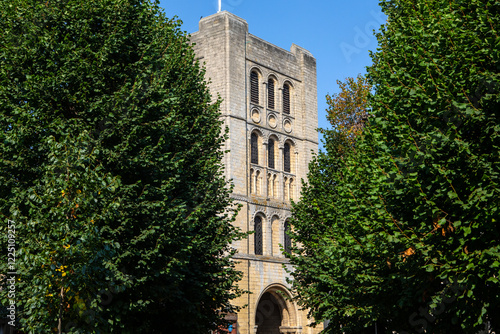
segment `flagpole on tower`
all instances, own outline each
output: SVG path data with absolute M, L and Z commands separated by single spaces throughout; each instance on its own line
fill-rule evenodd
M 221 12 L 221 1 L 223 0 L 219 0 L 218 3 L 218 7 L 219 9 L 218 8 L 218 13 Z

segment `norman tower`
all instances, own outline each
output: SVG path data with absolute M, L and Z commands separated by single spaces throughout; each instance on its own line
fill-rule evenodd
M 290 215 L 290 199 L 299 200 L 301 179 L 306 179 L 309 161 L 318 148 L 316 63 L 315 58 L 306 50 L 293 44 L 289 52 L 248 33 L 247 21 L 225 11 L 202 19 L 199 24 L 199 31 L 192 34 L 191 39 L 200 62 L 205 63 L 207 79 L 211 80 L 210 88 L 213 94 L 220 94 L 223 100 L 221 111 L 225 124 L 230 129 L 225 149 L 229 150 L 224 159 L 226 177 L 234 182 L 234 198 L 243 205 L 235 223 L 244 231 L 256 231 L 250 237 L 235 244 L 238 254 L 234 257 L 238 262 L 237 269 L 245 273 L 239 287 L 253 292 L 235 301 L 240 306 L 247 305 L 237 316 L 237 325 L 232 333 L 259 333 L 316 333 L 320 330 L 308 328 L 307 311 L 301 311 L 297 305 L 282 296 L 290 296 L 287 274 L 282 266 L 288 263 L 282 253 L 280 245 L 288 249 L 290 240 L 285 233 Z

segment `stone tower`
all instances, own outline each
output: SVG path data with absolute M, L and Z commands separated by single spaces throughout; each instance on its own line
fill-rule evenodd
M 221 110 L 225 124 L 229 129 L 229 138 L 225 144 L 228 151 L 224 158 L 226 177 L 234 183 L 233 197 L 243 206 L 234 223 L 244 231 L 256 231 L 248 238 L 234 244 L 238 251 L 235 258 L 238 262 L 237 269 L 245 273 L 239 287 L 253 292 L 235 300 L 237 305 L 246 306 L 237 316 L 237 323 L 232 333 L 250 334 L 307 333 L 316 333 L 320 330 L 308 327 L 307 311 L 303 311 L 292 301 L 283 297 L 291 296 L 286 272 L 283 267 L 288 265 L 287 259 L 283 256 L 281 247 L 288 248 L 290 240 L 286 234 L 290 212 L 290 199 L 299 200 L 301 180 L 307 177 L 308 163 L 318 148 L 316 60 L 307 50 L 293 44 L 289 52 L 248 33 L 248 25 L 246 21 L 226 11 L 202 19 L 199 24 L 199 31 L 192 34 L 191 38 L 197 56 L 206 68 L 206 77 L 211 81 L 210 88 L 213 94 L 219 93 L 223 100 Z

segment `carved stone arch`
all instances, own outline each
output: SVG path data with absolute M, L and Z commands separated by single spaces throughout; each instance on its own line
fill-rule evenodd
M 257 65 L 252 65 L 254 66 L 251 66 L 248 73 L 249 76 L 252 71 L 256 71 L 262 80 L 263 77 L 264 79 L 264 73 L 261 67 Z
M 302 328 L 297 306 L 295 302 L 293 302 L 291 294 L 287 287 L 282 284 L 274 283 L 264 289 L 257 300 L 255 315 L 255 333 L 259 334 L 268 332 L 291 333 L 298 334 L 302 332 Z
M 269 73 L 267 73 L 267 80 L 271 79 L 275 80 L 277 85 L 281 84 L 280 83 L 278 79 L 278 77 L 275 73 L 271 72 Z
M 281 135 L 277 133 L 269 131 L 267 131 L 267 139 L 268 141 L 270 137 L 275 137 L 278 144 L 279 143 L 281 142 Z
M 250 134 L 248 139 L 249 141 L 250 158 L 251 163 L 258 165 L 263 166 L 265 162 L 265 153 L 263 148 L 265 132 L 261 129 L 257 127 L 250 127 Z M 256 139 L 254 143 L 254 138 Z M 255 135 L 256 137 L 254 137 L 254 133 Z
M 250 77 L 250 75 L 252 72 L 256 72 L 259 77 L 259 83 L 267 82 L 267 77 L 264 73 L 264 71 L 261 67 L 257 65 L 253 65 L 248 72 L 248 77 Z
M 295 87 L 292 81 L 293 80 L 291 80 L 287 78 L 285 78 L 280 85 L 280 87 L 282 87 L 286 84 L 288 84 L 289 85 L 291 89 L 295 89 Z
M 251 210 L 251 220 L 254 221 L 255 216 L 259 215 L 260 214 L 263 218 L 267 219 L 266 210 L 259 206 L 254 206 L 253 210 Z
M 253 242 L 253 250 L 255 255 L 264 255 L 265 248 L 265 228 L 267 220 L 265 213 L 266 212 L 256 211 L 252 218 L 251 225 L 251 230 L 255 232 L 252 234 L 253 238 L 251 239 Z
M 270 136 L 275 134 L 271 132 L 271 131 L 257 127 L 251 127 L 250 130 L 251 133 L 256 132 L 261 136 L 264 144 L 267 144 Z
M 269 80 L 273 80 L 274 81 L 275 89 L 275 94 L 278 93 L 279 89 L 281 88 L 281 84 L 279 80 L 277 75 L 275 73 L 271 72 L 267 73 L 266 81 L 266 85 L 269 81 Z
M 294 148 L 297 148 L 297 143 L 295 139 L 291 137 L 285 136 L 283 136 L 283 138 L 282 142 L 284 146 L 284 143 L 288 141 L 289 142 L 291 143 Z
M 261 128 L 256 126 L 251 126 L 249 130 L 250 133 L 256 133 L 263 138 L 265 138 L 265 133 L 268 132 Z
M 272 211 L 267 213 L 266 219 L 268 219 L 268 221 L 271 221 L 274 216 L 277 216 L 280 222 L 281 222 L 281 214 L 277 211 Z M 274 174 L 276 173 L 271 173 Z
M 279 141 L 279 148 L 283 149 L 282 148 L 284 147 L 284 143 L 290 138 L 281 134 L 276 134 L 275 133 L 276 137 L 278 137 Z
M 271 234 L 271 242 L 270 240 L 271 245 L 270 247 L 272 256 L 281 257 L 280 244 L 282 225 L 282 218 L 280 214 L 275 211 L 270 214 L 269 213 L 269 218 Z
M 259 128 L 261 127 L 252 126 L 250 129 L 250 134 L 255 133 L 259 136 L 261 140 L 261 144 L 267 144 L 268 142 L 269 135 L 269 131 L 265 129 Z
M 251 168 L 257 172 L 258 171 L 259 173 L 263 173 L 264 171 L 263 167 L 257 166 L 252 166 Z
M 248 73 L 248 78 L 249 82 L 248 87 L 249 90 L 248 95 L 250 103 L 261 106 L 262 104 L 262 90 L 260 86 L 263 80 L 263 73 L 261 69 L 257 66 L 252 66 Z

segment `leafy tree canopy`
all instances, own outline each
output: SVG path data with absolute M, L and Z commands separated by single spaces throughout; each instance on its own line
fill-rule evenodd
M 332 126 L 332 129 L 319 129 L 320 132 L 327 136 L 328 140 L 326 144 L 330 145 L 325 149 L 332 154 L 343 155 L 345 150 L 352 150 L 357 137 L 362 133 L 365 124 L 368 117 L 368 99 L 371 87 L 366 77 L 360 75 L 356 78 L 346 78 L 345 82 L 336 80 L 341 92 L 335 94 L 326 96 L 328 106 L 327 113 L 327 119 Z
M 219 117 L 219 100 L 213 104 L 200 67 L 178 20 L 167 19 L 156 3 L 140 0 L 14 0 L 0 2 L 0 175 L 1 253 L 2 273 L 7 272 L 7 219 L 14 221 L 16 230 L 16 300 L 18 328 L 30 333 L 68 332 L 75 333 L 165 333 L 165 327 L 169 332 L 200 333 L 217 327 L 224 312 L 235 311 L 230 301 L 241 293 L 235 284 L 240 278 L 231 261 L 230 243 L 243 235 L 231 225 L 235 212 L 229 198 L 230 188 L 223 178 L 221 160 L 224 135 Z M 2 294 L 0 304 L 9 305 L 7 295 Z
M 500 168 L 500 78 L 499 39 L 500 2 L 492 0 L 454 1 L 428 0 L 388 0 L 380 3 L 389 20 L 378 35 L 379 47 L 367 76 L 375 91 L 369 102 L 372 116 L 355 146 L 340 159 L 333 149 L 318 156 L 311 166 L 308 183 L 303 191 L 303 199 L 294 209 L 295 241 L 301 245 L 290 258 L 297 268 L 293 274 L 295 287 L 303 305 L 309 307 L 316 320 L 330 320 L 328 333 L 356 333 L 376 325 L 379 333 L 474 333 L 500 330 L 498 319 L 500 312 L 499 186 Z M 327 145 L 333 136 L 326 136 Z

